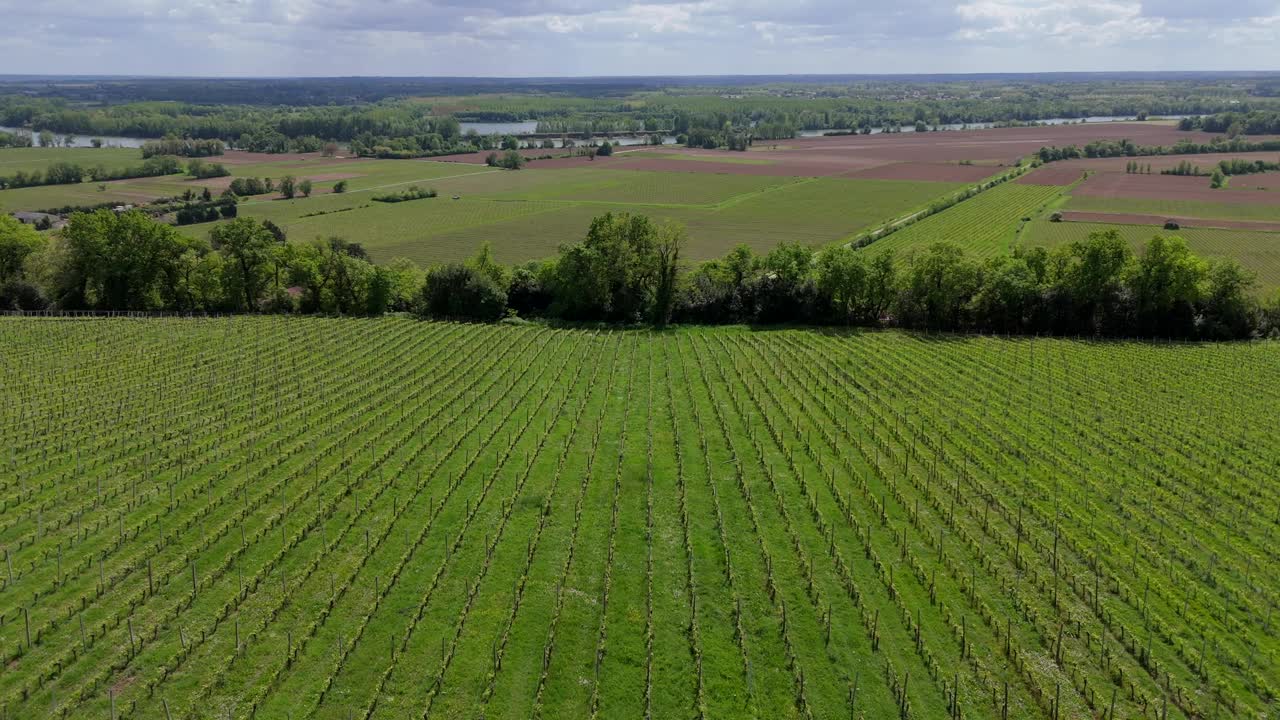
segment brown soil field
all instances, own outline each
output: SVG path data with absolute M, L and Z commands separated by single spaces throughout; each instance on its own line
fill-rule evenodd
M 1005 168 L 991 165 L 966 165 L 941 163 L 897 162 L 845 173 L 843 177 L 871 179 L 929 181 L 965 183 L 978 182 L 1001 172 Z
M 1163 226 L 1167 220 L 1173 220 L 1184 227 L 1238 229 L 1273 232 L 1280 232 L 1280 222 L 1268 222 L 1238 221 L 1218 219 L 1191 218 L 1180 216 L 1163 216 L 1139 214 L 1073 211 L 1062 211 L 1063 221 L 1080 222 Z
M 1198 142 L 1207 142 L 1214 135 L 1201 132 L 1181 132 L 1171 125 L 1135 122 L 1107 122 L 1052 126 L 979 130 L 800 138 L 778 142 L 787 149 L 779 152 L 812 151 L 816 149 L 837 154 L 853 154 L 904 161 L 914 160 L 928 162 L 1000 160 L 1010 162 L 1019 157 L 1028 155 L 1045 146 L 1084 145 L 1093 140 L 1128 138 L 1140 145 L 1171 145 L 1183 138 Z
M 1280 191 L 1280 173 L 1276 172 L 1256 174 L 1232 176 L 1229 182 L 1229 188 L 1235 190 L 1249 190 Z M 1280 196 L 1275 200 L 1280 203 Z
M 1191 176 L 1151 175 L 1103 172 L 1094 174 L 1074 191 L 1073 195 L 1115 198 L 1178 200 L 1189 200 L 1229 204 L 1277 204 L 1277 196 L 1272 192 L 1260 190 L 1236 189 L 1210 189 L 1208 178 Z
M 1182 132 L 1167 123 L 1109 122 L 1055 126 L 958 131 L 797 138 L 786 140 L 757 142 L 746 156 L 771 161 L 768 165 L 713 161 L 740 155 L 726 151 L 654 146 L 617 149 L 612 157 L 591 159 L 580 157 L 533 160 L 533 165 L 542 169 L 626 164 L 629 169 L 781 176 L 835 176 L 968 182 L 980 180 L 998 172 L 998 165 L 1009 165 L 1045 146 L 1084 145 L 1093 140 L 1126 138 L 1143 145 L 1171 145 L 1183 138 L 1203 143 L 1215 136 L 1201 132 Z M 1081 166 L 1070 173 L 1050 174 L 1050 170 L 1027 182 L 1060 185 L 1075 181 L 1083 169 L 1123 169 L 1128 157 L 1100 161 L 1086 160 L 1057 163 L 1053 166 L 1072 167 L 1077 163 L 1109 163 L 1104 167 Z M 484 164 L 488 151 L 431 158 L 437 161 Z M 655 152 L 706 156 L 709 161 L 669 160 L 652 156 Z M 527 158 L 563 152 L 559 150 L 522 150 Z M 646 152 L 646 157 L 628 158 L 630 152 Z M 1165 158 L 1150 158 L 1154 168 L 1156 162 Z M 962 160 L 976 165 L 959 165 Z
M 1018 178 L 1015 182 L 1021 184 L 1040 185 L 1065 186 L 1080 180 L 1084 171 L 1081 167 L 1062 162 L 1045 165 Z

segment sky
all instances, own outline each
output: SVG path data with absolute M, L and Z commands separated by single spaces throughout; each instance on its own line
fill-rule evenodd
M 702 0 L 695 2 L 601 0 L 123 0 L 0 0 L 0 13 L 9 29 L 0 36 L 1 72 L 16 74 L 120 74 L 222 76 L 536 76 L 907 73 L 1280 69 L 1280 0 L 1136 0 Z

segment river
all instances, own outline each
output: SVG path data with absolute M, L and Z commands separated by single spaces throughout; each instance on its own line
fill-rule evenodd
M 113 147 L 136 148 L 140 147 L 150 138 L 137 138 L 110 136 L 79 135 L 72 134 L 72 147 L 92 147 L 94 138 L 101 140 L 103 147 Z M 0 132 L 14 133 L 21 132 L 29 132 L 33 137 L 33 142 L 38 144 L 38 132 L 32 132 L 24 128 L 17 128 L 0 126 Z M 54 133 L 55 141 L 58 146 L 63 146 L 63 141 L 69 134 Z

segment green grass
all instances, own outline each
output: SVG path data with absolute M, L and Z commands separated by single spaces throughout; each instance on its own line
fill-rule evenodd
M 905 253 L 942 241 L 952 242 L 964 247 L 972 256 L 985 257 L 1011 252 L 1017 241 L 1017 235 L 1025 217 L 1035 217 L 1064 191 L 1059 187 L 1005 183 L 938 213 L 906 226 L 871 244 L 869 248 L 876 252 L 889 250 Z
M 1072 196 L 1065 207 L 1070 210 L 1179 216 L 1241 220 L 1280 220 L 1280 202 L 1272 204 L 1213 202 L 1182 200 L 1163 200 Z M 1228 196 L 1230 191 L 1224 191 Z
M 109 169 L 113 169 L 140 164 L 143 159 L 140 149 L 132 148 L 0 148 L 0 176 L 12 175 L 19 170 L 24 171 L 43 170 L 55 162 L 70 162 L 88 168 L 100 165 Z
M 682 328 L 662 333 L 427 323 L 407 319 L 244 318 L 68 320 L 0 318 L 6 373 L 0 416 L 7 433 L 1 490 L 0 703 L 9 717 L 143 718 L 558 717 L 887 718 L 949 718 L 955 697 L 964 718 L 1143 717 L 1265 716 L 1280 677 L 1268 608 L 1280 588 L 1273 536 L 1277 436 L 1264 420 L 1280 413 L 1280 345 L 1269 342 L 1207 345 L 920 336 L 906 333 Z
M 1116 230 L 1136 251 L 1140 251 L 1151 237 L 1158 235 L 1183 237 L 1194 252 L 1205 257 L 1232 258 L 1257 274 L 1259 295 L 1268 296 L 1280 288 L 1280 232 L 1264 232 L 1230 229 L 1195 228 L 1185 227 L 1176 231 L 1165 231 L 1160 226 L 1072 222 L 1051 223 L 1046 220 L 1037 220 L 1030 225 L 1023 237 L 1025 244 L 1055 247 L 1085 238 L 1090 232 Z
M 593 217 L 609 212 L 643 213 L 659 221 L 676 221 L 688 227 L 689 241 L 684 257 L 697 260 L 721 256 L 740 242 L 764 253 L 784 241 L 818 245 L 834 242 L 884 220 L 902 215 L 954 190 L 960 185 L 944 183 L 825 178 L 807 180 L 586 169 L 498 171 L 457 164 L 428 163 L 449 168 L 453 173 L 416 183 L 440 191 L 437 199 L 388 207 L 371 203 L 369 189 L 386 185 L 382 180 L 367 179 L 363 187 L 338 195 L 322 191 L 310 198 L 258 200 L 242 204 L 240 214 L 274 221 L 297 239 L 317 234 L 337 234 L 363 243 L 377 261 L 403 255 L 424 264 L 465 259 L 487 240 L 499 261 L 512 263 L 549 257 L 563 244 L 582 239 Z M 208 224 L 185 227 L 183 231 L 200 238 L 208 234 Z M 632 198 L 624 203 L 598 199 L 608 197 Z M 330 213 L 306 218 L 301 215 L 318 212 Z

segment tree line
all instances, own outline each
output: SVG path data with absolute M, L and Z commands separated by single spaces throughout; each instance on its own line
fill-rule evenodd
M 1229 138 L 1219 136 L 1207 143 L 1196 143 L 1186 139 L 1180 140 L 1172 146 L 1138 145 L 1129 139 L 1093 141 L 1082 147 L 1076 145 L 1040 147 L 1036 156 L 1043 162 L 1085 158 L 1134 157 L 1203 154 L 1269 152 L 1280 151 L 1280 140 L 1249 141 L 1239 137 Z
M 1243 135 L 1280 135 L 1280 110 L 1255 110 L 1247 112 L 1228 112 L 1205 116 L 1196 116 L 1184 118 L 1179 121 L 1178 128 L 1185 131 L 1201 130 L 1207 132 L 1224 133 L 1232 137 Z
M 643 215 L 607 214 L 594 219 L 582 240 L 564 245 L 555 257 L 510 267 L 495 261 L 487 243 L 472 260 L 420 269 L 407 259 L 375 266 L 359 244 L 335 237 L 290 243 L 280 227 L 250 218 L 238 218 L 214 227 L 208 241 L 189 238 L 139 212 L 76 213 L 62 232 L 44 235 L 7 217 L 0 220 L 0 308 L 373 313 L 408 309 L 427 317 L 492 321 L 510 317 L 605 323 L 789 324 L 894 327 L 922 330 L 1215 339 L 1234 339 L 1280 333 L 1280 296 L 1263 306 L 1254 297 L 1255 276 L 1233 261 L 1197 257 L 1180 237 L 1155 235 L 1137 255 L 1115 231 L 1099 232 L 1056 249 L 1021 248 L 1008 255 L 979 260 L 954 243 L 938 243 L 904 255 L 841 244 L 818 250 L 787 242 L 762 255 L 742 245 L 720 259 L 689 265 L 681 261 L 686 232 L 678 225 L 656 223 Z
M 741 245 L 723 258 L 681 268 L 682 229 L 654 224 L 645 217 L 622 214 L 597 217 L 583 241 L 564 246 L 556 258 L 509 268 L 494 264 L 486 251 L 470 262 L 429 269 L 420 311 L 430 316 L 496 320 L 508 314 L 578 321 L 644 323 L 857 325 L 931 330 L 1219 339 L 1242 338 L 1274 330 L 1280 301 L 1264 308 L 1253 298 L 1254 276 L 1234 261 L 1200 259 L 1177 237 L 1154 236 L 1139 255 L 1114 231 L 1100 232 L 1057 249 L 1031 248 L 984 260 L 975 259 L 956 243 L 939 243 L 903 256 L 842 244 L 819 250 L 788 242 L 761 256 Z
M 92 182 L 103 182 L 115 180 L 168 175 L 178 173 L 181 168 L 176 158 L 169 156 L 149 157 L 138 165 L 109 169 L 101 165 L 86 168 L 76 163 L 64 162 L 54 162 L 42 170 L 18 171 L 8 176 L 0 176 L 0 190 L 49 185 L 76 184 L 83 182 L 87 178 Z
M 306 242 L 289 242 L 284 231 L 270 222 L 238 217 L 213 228 L 207 241 L 182 235 L 173 225 L 156 221 L 140 211 L 76 213 L 61 231 L 42 234 L 8 216 L 0 216 L 0 309 L 74 309 L 209 312 L 284 312 L 370 314 L 409 309 L 421 286 L 422 272 L 410 262 L 397 260 L 382 266 L 372 264 L 362 246 L 337 237 L 321 238 Z M 212 209 L 224 207 L 216 201 L 207 205 Z

